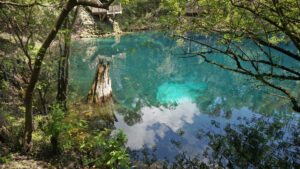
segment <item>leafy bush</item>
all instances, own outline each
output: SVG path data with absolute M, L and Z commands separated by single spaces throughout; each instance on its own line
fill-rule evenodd
M 63 121 L 65 117 L 65 113 L 59 104 L 52 106 L 52 110 L 50 114 L 50 118 L 48 124 L 46 132 L 48 136 L 49 135 L 54 137 L 58 137 L 61 132 L 65 131 L 67 126 L 64 123 L 63 125 Z
M 129 168 L 130 160 L 129 156 L 124 145 L 124 144 L 127 140 L 127 138 L 123 131 L 119 130 L 111 137 L 107 132 L 103 131 L 100 131 L 97 135 L 87 137 L 89 138 L 87 142 L 80 145 L 81 151 L 82 149 L 85 153 L 86 151 L 86 156 L 84 158 L 84 164 L 86 165 L 90 165 L 92 164 L 98 167 L 105 168 L 118 168 L 116 167 L 121 166 L 124 168 Z
M 66 114 L 59 106 L 53 106 L 48 125 L 47 130 L 47 134 L 55 137 L 58 139 L 59 147 L 64 150 L 67 150 L 75 152 L 81 156 L 82 163 L 86 166 L 101 168 L 117 168 L 121 166 L 123 168 L 129 168 L 130 163 L 130 159 L 126 149 L 125 145 L 127 138 L 123 131 L 119 130 L 112 133 L 112 130 L 108 129 L 100 130 L 102 131 L 96 130 L 91 131 L 88 126 L 88 121 L 84 120 L 78 120 L 76 111 L 71 113 Z

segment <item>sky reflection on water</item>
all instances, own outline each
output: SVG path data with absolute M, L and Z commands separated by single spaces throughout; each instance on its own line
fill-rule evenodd
M 85 97 L 91 85 L 98 58 L 104 59 L 112 62 L 110 74 L 112 79 L 112 87 L 115 98 L 119 101 L 122 108 L 116 109 L 116 116 L 119 121 L 115 123 L 115 127 L 124 130 L 128 137 L 127 146 L 134 150 L 138 150 L 139 159 L 144 159 L 143 149 L 149 151 L 151 158 L 160 160 L 165 157 L 172 161 L 177 161 L 178 154 L 185 153 L 189 158 L 198 155 L 199 159 L 207 164 L 233 166 L 242 168 L 269 167 L 297 168 L 300 164 L 300 131 L 299 114 L 294 114 L 288 101 L 261 92 L 253 89 L 254 84 L 252 80 L 243 75 L 226 71 L 206 63 L 199 57 L 184 59 L 172 54 L 172 52 L 181 50 L 178 44 L 171 39 L 167 38 L 160 33 L 136 33 L 115 38 L 99 39 L 93 39 L 75 42 L 73 55 L 71 59 L 70 81 L 70 89 L 76 99 Z M 289 85 L 296 88 L 294 84 Z
M 143 107 L 141 110 L 142 114 L 142 122 L 137 124 L 133 126 L 127 126 L 125 122 L 122 120 L 122 116 L 116 116 L 120 120 L 115 124 L 117 128 L 123 129 L 129 138 L 128 142 L 128 146 L 133 149 L 141 149 L 145 144 L 150 148 L 156 145 L 157 140 L 156 137 L 159 137 L 160 139 L 164 139 L 166 135 L 166 132 L 170 130 L 175 133 L 180 129 L 181 129 L 187 124 L 194 124 L 194 118 L 201 112 L 199 112 L 196 104 L 187 102 L 188 103 L 183 103 L 179 105 L 172 109 L 167 108 L 163 107 Z M 154 128 L 155 125 L 158 125 L 158 127 Z

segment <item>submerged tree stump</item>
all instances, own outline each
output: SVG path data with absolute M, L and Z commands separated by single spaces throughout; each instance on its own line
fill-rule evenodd
M 104 63 L 104 61 L 100 60 L 99 61 L 96 71 L 93 83 L 92 82 L 92 86 L 88 94 L 87 100 L 89 104 L 96 104 L 100 105 L 110 100 L 112 95 L 112 93 L 111 80 L 109 76 L 110 62 Z

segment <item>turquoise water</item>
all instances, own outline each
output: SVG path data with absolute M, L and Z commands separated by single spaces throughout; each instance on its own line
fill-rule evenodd
M 300 165 L 300 133 L 299 114 L 294 113 L 288 100 L 282 99 L 255 89 L 257 83 L 248 77 L 243 75 L 227 71 L 207 63 L 199 57 L 182 58 L 177 54 L 187 51 L 201 48 L 195 44 L 183 44 L 172 39 L 162 33 L 147 32 L 101 39 L 85 39 L 74 42 L 71 60 L 70 80 L 70 100 L 77 100 L 86 97 L 92 82 L 98 59 L 103 59 L 111 62 L 110 74 L 112 81 L 113 94 L 124 109 L 115 111 L 118 121 L 114 126 L 124 130 L 128 137 L 127 145 L 131 150 L 133 159 L 138 159 L 147 164 L 155 162 L 160 163 L 166 159 L 170 162 L 179 163 L 183 161 L 190 162 L 194 158 L 206 164 L 224 165 L 245 168 L 252 168 L 269 166 L 273 167 L 296 168 Z M 292 91 L 296 92 L 299 87 L 298 84 L 281 82 Z M 229 66 L 234 64 L 216 54 L 216 60 Z M 198 40 L 214 40 L 210 37 L 197 35 Z M 293 62 L 283 58 L 280 62 L 293 65 Z M 261 89 L 277 93 L 271 89 L 262 87 Z
M 188 81 L 188 82 L 181 83 L 167 82 L 159 86 L 156 96 L 156 98 L 160 104 L 180 104 L 190 102 L 194 102 L 196 98 L 201 96 L 200 90 L 201 91 L 205 90 L 206 84 L 196 83 L 192 81 Z

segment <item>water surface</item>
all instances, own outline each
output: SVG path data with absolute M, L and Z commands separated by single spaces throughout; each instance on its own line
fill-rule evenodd
M 221 69 L 205 62 L 200 57 L 182 58 L 178 54 L 191 47 L 197 48 L 197 44 L 182 44 L 161 33 L 132 33 L 119 37 L 115 37 L 100 39 L 86 39 L 74 42 L 70 74 L 71 79 L 70 88 L 72 99 L 77 100 L 86 96 L 90 88 L 99 58 L 112 62 L 110 73 L 112 81 L 113 94 L 124 109 L 115 110 L 118 121 L 114 124 L 116 128 L 124 130 L 128 137 L 127 145 L 132 151 L 132 158 L 142 160 L 146 163 L 150 163 L 164 159 L 173 162 L 196 158 L 201 162 L 218 166 L 223 165 L 248 168 L 268 166 L 277 167 L 297 168 L 300 164 L 300 132 L 299 115 L 293 112 L 288 100 L 281 99 L 254 89 L 255 83 L 246 76 Z M 219 61 L 229 64 L 223 57 L 218 57 Z M 289 83 L 289 87 L 297 89 L 298 85 Z M 209 37 L 198 35 L 199 40 L 204 40 Z M 288 64 L 290 60 L 281 60 Z

